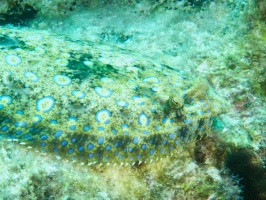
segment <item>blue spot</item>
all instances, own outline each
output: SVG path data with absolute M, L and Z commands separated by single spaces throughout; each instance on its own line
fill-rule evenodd
M 139 96 L 132 96 L 131 99 L 135 101 L 137 104 L 137 105 L 141 105 L 140 106 L 145 104 L 141 99 Z
M 198 100 L 202 103 L 205 101 L 202 99 Z
M 34 139 L 28 134 L 25 134 L 23 137 L 29 140 L 30 140 Z
M 111 90 L 103 88 L 99 86 L 98 86 L 94 88 L 95 93 L 101 97 L 102 97 L 106 98 L 111 96 L 113 93 Z
M 91 143 L 90 142 L 87 146 L 88 151 L 89 150 L 92 150 L 94 147 L 95 146 Z
M 75 131 L 76 127 L 75 125 L 71 125 L 70 124 L 69 129 L 73 131 L 74 129 Z
M 16 114 L 23 115 L 24 112 L 22 110 L 18 110 L 17 109 Z
M 54 75 L 52 79 L 58 86 L 67 86 L 71 84 L 72 80 L 68 77 L 64 75 Z
M 147 130 L 143 130 L 142 133 L 145 134 L 149 134 L 149 133 Z
M 129 124 L 122 124 L 121 127 L 122 129 L 130 127 L 127 125 Z
M 105 109 L 101 110 L 99 110 L 95 115 L 95 120 L 100 123 L 106 124 L 110 123 L 110 119 L 111 113 L 109 110 Z
M 107 150 L 105 151 L 109 151 L 111 149 L 111 145 L 107 145 L 105 149 Z
M 163 140 L 162 144 L 163 143 L 165 146 L 167 144 L 167 140 Z
M 15 131 L 16 136 L 17 135 L 19 135 L 23 132 L 20 130 L 19 130 Z
M 46 146 L 46 142 L 41 142 L 40 145 L 42 147 Z
M 184 123 L 188 123 L 188 119 L 184 119 Z
M 52 124 L 58 124 L 57 120 L 50 120 L 49 123 Z
M 0 110 L 4 108 L 4 107 L 1 103 L 0 106 Z
M 103 144 L 104 140 L 104 137 L 99 137 L 97 141 L 97 142 L 99 145 Z
M 145 150 L 147 145 L 146 144 L 142 144 L 141 149 L 144 150 Z
M 173 147 L 171 146 L 170 145 L 169 150 L 172 151 Z
M 161 82 L 160 81 L 157 77 L 153 76 L 148 76 L 150 77 L 143 78 L 142 82 L 144 83 L 148 82 L 146 83 L 153 83 L 157 84 Z
M 150 144 L 153 144 L 153 140 L 151 138 L 149 141 Z
M 140 159 L 141 155 L 139 154 L 138 153 L 137 158 Z
M 33 123 L 40 122 L 42 121 L 42 117 L 40 115 L 36 114 L 34 114 L 34 116 Z
M 58 138 L 62 135 L 63 131 L 62 130 L 58 130 L 54 133 L 54 137 L 57 138 Z
M 114 144 L 115 147 L 117 148 L 119 146 L 119 142 L 116 141 Z
M 170 141 L 171 140 L 175 137 L 175 133 L 170 133 L 169 136 Z
M 50 96 L 47 96 L 36 100 L 36 110 L 39 111 L 43 112 L 45 113 L 51 111 L 55 104 L 55 102 L 54 98 Z
M 138 137 L 134 137 L 133 139 L 133 143 L 136 144 L 138 144 L 139 138 Z
M 131 152 L 134 150 L 132 149 L 134 148 L 130 147 L 128 148 L 128 152 L 132 153 Z
M 149 118 L 148 117 L 145 113 L 141 113 L 140 115 L 139 113 L 138 120 L 138 124 L 142 126 L 148 126 L 150 122 Z
M 46 140 L 48 138 L 47 135 L 43 134 L 45 135 L 41 135 L 40 138 L 42 140 Z
M 79 153 L 80 152 L 84 150 L 84 147 L 83 146 L 79 146 L 78 149 Z
M 175 140 L 175 144 L 178 145 L 179 145 L 179 141 L 177 140 Z
M 157 129 L 155 130 L 160 130 L 160 126 L 158 125 L 157 124 L 155 128 Z
M 125 152 L 126 154 L 127 150 L 126 147 L 125 149 L 124 147 L 123 152 Z
M 149 153 L 151 154 L 149 155 L 153 155 L 154 153 L 154 149 L 150 149 Z
M 106 77 L 102 77 L 100 80 L 101 82 L 106 83 L 112 83 L 115 81 L 113 79 Z
M 150 111 L 153 113 L 157 112 L 156 111 L 154 108 L 150 108 Z
M 71 147 L 68 151 L 68 154 L 72 154 L 74 151 L 73 147 L 72 149 Z
M 8 130 L 8 126 L 5 125 L 1 127 L 1 131 L 4 132 Z
M 98 131 L 104 131 L 104 127 L 98 127 Z
M 14 126 L 19 127 L 25 127 L 26 126 L 26 122 L 16 122 L 15 121 Z
M 115 155 L 116 156 L 119 154 L 116 150 Z
M 153 92 L 157 92 L 158 91 L 158 87 L 157 86 L 153 86 L 152 89 Z
M 120 161 L 123 157 L 123 155 L 121 153 L 118 158 Z
M 4 59 L 5 63 L 11 66 L 16 66 L 20 64 L 21 64 L 22 60 L 18 55 L 12 54 L 8 54 L 6 55 L 5 55 Z
M 114 129 L 111 130 L 112 134 L 114 134 L 114 135 L 118 132 Z
M 77 118 L 73 116 L 69 116 L 71 117 L 67 117 L 69 118 L 66 120 L 71 121 L 77 122 Z
M 67 145 L 69 143 L 65 140 L 64 139 L 61 143 L 61 144 L 63 147 Z
M 56 152 L 59 150 L 56 146 L 54 149 L 53 147 L 53 151 Z
M 127 107 L 128 105 L 129 104 L 125 101 L 123 101 L 117 100 L 116 103 L 116 105 L 123 107 Z
M 88 156 L 89 159 L 93 158 L 94 154 L 93 153 L 89 153 Z
M 86 131 L 90 130 L 90 126 L 86 125 L 83 127 L 84 132 L 85 131 Z
M 130 133 L 128 131 L 124 131 L 124 134 L 127 135 Z
M 78 140 L 76 138 L 72 138 L 71 141 L 71 143 L 74 143 Z

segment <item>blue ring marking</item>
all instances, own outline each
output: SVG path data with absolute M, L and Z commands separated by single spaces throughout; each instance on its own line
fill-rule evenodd
M 148 76 L 150 77 L 143 78 L 142 81 L 144 83 L 148 82 L 149 83 L 153 83 L 157 84 L 161 82 L 160 81 L 157 77 L 153 76 Z
M 142 133 L 145 134 L 149 134 L 148 130 L 143 130 Z
M 69 128 L 70 130 L 74 131 L 76 128 L 76 126 L 74 125 L 70 125 Z
M 167 144 L 167 140 L 163 140 L 162 144 L 166 145 Z
M 36 100 L 36 109 L 37 111 L 41 111 L 45 113 L 49 112 L 54 107 L 55 103 L 55 102 L 54 98 L 50 96 L 47 96 Z
M 106 83 L 112 83 L 115 81 L 113 79 L 106 77 L 102 77 L 100 80 L 101 82 Z
M 104 137 L 99 137 L 97 141 L 97 142 L 99 145 L 103 144 L 104 140 Z
M 15 131 L 16 136 L 17 135 L 19 135 L 23 132 L 20 130 L 19 130 Z
M 24 134 L 26 135 L 22 136 L 28 140 L 32 140 L 33 138 L 28 134 Z
M 123 129 L 125 129 L 129 127 L 128 124 L 122 124 L 121 127 Z
M 103 88 L 99 86 L 96 86 L 94 89 L 95 93 L 101 97 L 107 98 L 111 96 L 113 93 L 113 91 L 108 89 Z
M 61 147 L 62 145 L 63 147 L 67 145 L 69 143 L 65 140 L 64 139 L 61 143 Z
M 1 127 L 1 131 L 4 132 L 8 130 L 8 126 L 5 125 Z
M 129 151 L 130 153 L 133 151 L 133 147 L 129 147 L 128 149 L 128 153 Z
M 109 151 L 111 149 L 111 145 L 107 145 L 105 149 L 107 150 L 105 151 Z
M 155 128 L 157 131 L 160 130 L 160 126 L 158 125 L 157 124 Z
M 184 119 L 184 123 L 188 123 L 188 119 Z
M 75 151 L 73 150 L 75 149 L 71 148 L 69 149 L 68 150 L 68 154 L 71 154 Z
M 127 107 L 128 106 L 128 102 L 124 101 L 117 100 L 116 103 L 116 105 L 123 107 Z
M 9 105 L 11 104 L 13 100 L 12 97 L 11 97 L 7 95 L 4 95 L 0 96 L 0 101 L 4 100 L 8 106 Z
M 58 138 L 62 135 L 63 131 L 62 130 L 58 130 L 54 133 L 54 137 L 57 138 Z
M 147 145 L 146 144 L 142 144 L 141 149 L 144 150 L 146 149 Z
M 26 122 L 16 122 L 15 121 L 14 126 L 19 127 L 25 127 L 27 125 Z
M 95 120 L 100 123 L 106 124 L 110 123 L 110 119 L 111 113 L 109 110 L 105 109 L 97 111 L 97 113 L 95 115 Z
M 94 154 L 93 153 L 89 153 L 88 156 L 89 159 L 93 158 Z
M 119 146 L 119 142 L 117 140 L 114 144 L 115 147 L 117 148 Z
M 157 86 L 153 86 L 151 90 L 154 92 L 157 92 L 159 88 Z
M 51 120 L 50 119 L 49 124 L 58 124 L 57 120 Z
M 30 81 L 34 82 L 38 82 L 39 80 L 38 76 L 34 73 L 32 72 L 24 72 L 24 77 L 29 79 Z
M 154 149 L 150 149 L 149 154 L 152 155 L 154 154 Z
M 33 123 L 40 122 L 42 121 L 42 117 L 40 115 L 36 114 L 34 114 L 34 116 Z
M 0 110 L 4 108 L 4 107 L 1 103 L 0 106 Z
M 149 141 L 150 144 L 153 144 L 153 140 L 151 138 Z
M 116 135 L 117 131 L 114 129 L 111 130 L 112 134 Z
M 87 132 L 88 131 L 90 130 L 90 126 L 86 125 L 83 127 L 83 130 Z
M 54 75 L 52 78 L 53 81 L 59 86 L 67 86 L 71 84 L 72 80 L 68 77 L 64 75 Z
M 46 142 L 41 142 L 40 145 L 42 147 L 46 146 Z
M 150 121 L 148 117 L 145 113 L 142 113 L 138 115 L 138 124 L 142 126 L 148 126 L 150 123 Z
M 53 151 L 56 152 L 59 150 L 56 146 L 54 149 L 53 147 Z
M 21 64 L 22 60 L 20 56 L 13 54 L 9 54 L 5 55 L 4 59 L 5 63 L 9 65 L 10 66 L 16 66 L 20 64 Z
M 79 146 L 78 149 L 79 153 L 80 152 L 84 150 L 84 147 L 83 146 Z
M 40 138 L 41 140 L 45 140 L 49 137 L 48 136 L 44 134 L 45 135 L 41 135 Z
M 77 90 L 73 90 L 71 93 L 72 95 L 80 99 L 84 98 L 86 95 L 85 93 Z
M 136 144 L 134 145 L 138 144 L 139 138 L 138 137 L 134 137 L 132 142 L 134 143 L 132 144 Z
M 67 66 L 69 63 L 69 61 L 65 59 L 59 58 L 58 58 L 54 60 L 54 63 L 59 66 Z
M 175 133 L 170 133 L 169 136 L 170 141 L 171 140 L 175 137 Z
M 89 150 L 92 150 L 94 147 L 95 146 L 91 143 L 90 142 L 87 146 L 88 151 Z
M 78 140 L 76 138 L 72 138 L 71 141 L 71 143 L 74 143 Z
M 156 111 L 156 109 L 152 108 L 150 108 L 150 111 L 153 113 L 157 112 Z
M 135 101 L 137 104 L 137 105 L 141 105 L 140 106 L 145 104 L 143 100 L 142 102 L 141 99 L 139 96 L 132 96 L 131 99 Z
M 98 127 L 98 129 L 97 127 L 98 131 L 104 131 L 104 127 Z
M 21 110 L 17 110 L 16 113 L 16 114 L 23 115 L 25 113 Z
M 78 122 L 77 121 L 77 117 L 71 116 L 69 116 L 67 120 L 70 121 Z
M 127 150 L 126 147 L 125 149 L 124 147 L 123 152 L 125 152 L 126 154 Z

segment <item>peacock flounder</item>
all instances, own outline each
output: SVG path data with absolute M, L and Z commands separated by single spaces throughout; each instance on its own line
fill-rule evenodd
M 204 79 L 194 79 L 183 72 L 164 65 L 159 64 L 131 52 L 100 44 L 91 43 L 87 41 L 74 41 L 62 36 L 58 36 L 48 32 L 27 29 L 7 28 L 2 27 L 0 33 L 0 134 L 4 137 L 12 138 L 33 147 L 38 148 L 40 152 L 52 152 L 59 156 L 74 160 L 91 163 L 106 162 L 121 162 L 152 161 L 170 155 L 177 149 L 191 140 L 208 132 L 211 125 L 211 117 L 223 112 L 226 107 L 225 101 L 217 95 Z

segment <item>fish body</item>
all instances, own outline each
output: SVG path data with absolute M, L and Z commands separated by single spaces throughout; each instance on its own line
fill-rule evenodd
M 86 41 L 74 41 L 68 38 L 47 32 L 28 29 L 6 28 L 1 27 L 0 46 L 0 134 L 4 137 L 15 139 L 37 149 L 41 152 L 49 152 L 68 159 L 91 163 L 107 162 L 130 162 L 155 160 L 172 154 L 188 142 L 209 132 L 212 124 L 211 117 L 218 115 L 226 109 L 226 101 L 214 92 L 204 79 L 194 79 L 182 71 L 155 62 L 147 57 L 114 47 Z

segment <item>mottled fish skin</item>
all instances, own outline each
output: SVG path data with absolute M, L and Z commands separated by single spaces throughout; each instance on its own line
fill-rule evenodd
M 211 123 L 211 117 L 221 113 L 226 107 L 226 102 L 213 91 L 204 79 L 194 79 L 179 70 L 175 70 L 170 67 L 156 63 L 151 60 L 128 51 L 100 44 L 78 41 L 72 41 L 65 37 L 46 32 L 27 29 L 5 28 L 0 28 L 1 36 L 5 38 L 5 43 L 13 45 L 1 45 L 0 58 L 0 134 L 5 137 L 16 139 L 43 152 L 50 152 L 68 159 L 91 163 L 106 162 L 123 162 L 150 161 L 170 155 L 177 149 L 188 142 L 210 131 Z

